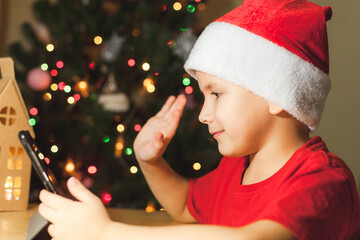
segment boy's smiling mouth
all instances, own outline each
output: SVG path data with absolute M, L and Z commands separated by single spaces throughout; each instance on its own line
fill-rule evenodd
M 224 131 L 223 129 L 222 131 L 214 132 L 210 132 L 211 136 L 212 134 L 214 139 L 215 139 L 221 135 Z

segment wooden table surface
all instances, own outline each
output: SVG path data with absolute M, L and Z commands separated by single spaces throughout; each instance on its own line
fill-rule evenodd
M 5 212 L 0 212 L 0 240 L 22 240 L 26 239 L 26 237 L 29 220 L 38 208 L 38 204 L 29 204 L 27 211 Z M 136 225 L 158 226 L 165 225 L 172 225 L 179 224 L 172 220 L 166 212 L 162 212 L 158 211 L 150 213 L 145 212 L 145 210 L 132 209 L 128 209 L 108 208 L 109 216 L 115 221 L 119 221 L 125 223 Z

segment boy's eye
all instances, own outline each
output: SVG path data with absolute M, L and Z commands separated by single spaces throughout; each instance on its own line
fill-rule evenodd
M 211 94 L 215 96 L 216 98 L 220 97 L 221 94 L 217 92 L 212 92 Z

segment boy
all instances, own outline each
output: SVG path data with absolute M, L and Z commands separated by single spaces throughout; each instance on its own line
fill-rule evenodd
M 42 203 L 39 208 L 40 213 L 51 222 L 48 232 L 56 239 L 265 239 L 357 239 L 360 235 L 359 201 L 353 176 L 342 160 L 328 151 L 320 137 L 309 138 L 309 130 L 316 130 L 330 86 L 328 75 L 328 57 L 326 23 L 331 17 L 331 8 L 323 8 L 304 0 L 247 0 L 242 5 L 208 26 L 196 43 L 184 67 L 197 81 L 205 99 L 199 120 L 208 125 L 210 134 L 217 140 L 220 153 L 225 156 L 221 161 L 218 168 L 201 178 L 188 180 L 175 173 L 161 157 L 176 131 L 186 100 L 184 96 L 170 97 L 159 112 L 145 124 L 134 142 L 135 154 L 148 183 L 156 197 L 174 219 L 186 223 L 204 223 L 176 226 L 156 227 L 140 227 L 111 222 L 100 200 L 72 177 L 68 182 L 69 191 L 80 201 L 77 202 L 54 195 L 43 190 L 40 195 Z

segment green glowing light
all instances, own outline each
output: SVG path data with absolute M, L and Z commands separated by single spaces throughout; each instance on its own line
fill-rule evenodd
M 40 68 L 44 71 L 48 70 L 48 64 L 44 63 L 42 64 L 41 64 Z
M 131 155 L 133 152 L 134 151 L 130 148 L 126 148 L 125 153 L 127 155 Z
M 106 135 L 103 137 L 103 142 L 106 143 L 108 143 L 110 141 L 110 137 Z
M 184 78 L 182 82 L 184 86 L 189 86 L 191 82 L 189 78 Z
M 34 126 L 36 124 L 36 120 L 34 118 L 30 118 L 28 122 L 29 122 L 30 126 Z
M 71 92 L 71 86 L 67 85 L 66 85 L 64 89 L 64 92 L 69 93 Z
M 194 5 L 189 4 L 187 7 L 187 11 L 190 13 L 194 13 L 196 8 L 195 7 Z

